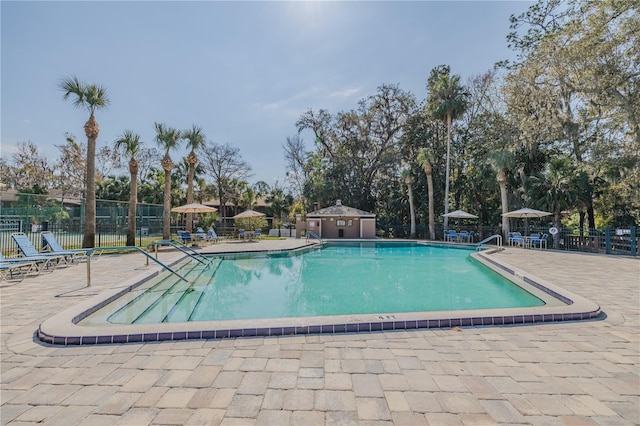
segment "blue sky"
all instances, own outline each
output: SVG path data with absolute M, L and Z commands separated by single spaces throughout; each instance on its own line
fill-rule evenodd
M 95 114 L 101 129 L 97 145 L 111 144 L 126 128 L 137 132 L 148 145 L 153 145 L 155 121 L 183 130 L 199 124 L 211 142 L 235 144 L 254 173 L 249 181 L 283 182 L 285 170 L 282 145 L 287 136 L 296 135 L 295 122 L 305 110 L 325 108 L 332 113 L 357 108 L 357 101 L 374 93 L 380 84 L 397 84 L 404 90 L 412 92 L 419 101 L 426 97 L 425 83 L 431 68 L 445 63 L 464 80 L 490 69 L 496 61 L 515 57 L 506 44 L 510 15 L 523 13 L 532 2 L 509 1 L 387 2 L 180 2 L 149 1 L 131 2 L 59 2 L 1 1 L 1 155 L 8 159 L 18 142 L 31 140 L 53 159 L 60 155 L 55 145 L 65 143 L 65 131 L 84 139 L 83 127 L 88 115 L 63 99 L 58 84 L 61 78 L 76 74 L 81 80 L 106 85 L 111 102 L 109 108 Z M 185 148 L 171 153 L 175 162 L 187 153 Z M 308 146 L 312 144 L 311 134 L 302 135 Z

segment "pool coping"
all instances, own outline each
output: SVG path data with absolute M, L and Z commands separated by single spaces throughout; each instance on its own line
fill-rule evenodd
M 548 282 L 491 257 L 496 249 L 470 254 L 476 260 L 517 284 L 531 285 L 541 291 L 561 300 L 567 304 L 560 306 L 544 306 L 525 308 L 513 308 L 414 312 L 391 314 L 367 314 L 239 320 L 200 321 L 194 322 L 96 326 L 82 326 L 77 323 L 129 290 L 157 276 L 159 272 L 138 274 L 123 285 L 106 290 L 97 295 L 45 320 L 37 329 L 37 337 L 43 342 L 58 345 L 114 344 L 140 342 L 176 341 L 196 339 L 214 339 L 244 337 L 259 337 L 308 334 L 374 332 L 379 331 L 480 326 L 500 326 L 532 323 L 583 320 L 595 318 L 600 314 L 600 306 L 553 283 Z

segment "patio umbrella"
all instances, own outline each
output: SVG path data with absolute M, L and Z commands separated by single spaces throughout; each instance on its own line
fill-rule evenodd
M 233 219 L 238 219 L 255 217 L 264 216 L 266 214 L 251 210 L 247 210 L 245 211 L 234 216 L 233 215 Z
M 472 214 L 461 210 L 457 210 L 443 215 L 445 217 L 453 218 L 457 218 L 458 219 L 457 224 L 458 228 L 460 226 L 459 219 L 475 219 L 479 217 L 477 216 Z
M 523 208 L 518 210 L 513 211 L 502 214 L 502 216 L 510 218 L 524 218 L 525 220 L 524 224 L 525 228 L 525 234 L 529 233 L 528 232 L 528 218 L 537 218 L 552 215 L 552 213 L 533 209 L 527 208 Z
M 551 215 L 553 213 L 533 209 L 527 208 L 523 208 L 521 209 L 502 214 L 502 216 L 513 218 L 528 218 L 532 217 L 537 218 Z
M 455 218 L 461 218 L 474 219 L 479 217 L 461 210 L 457 210 L 443 215 L 444 217 Z
M 260 221 L 255 218 L 266 216 L 265 214 L 252 210 L 247 210 L 232 217 L 235 220 L 240 219 L 244 219 L 242 226 L 249 227 L 248 231 L 251 239 L 253 235 L 253 233 L 256 228 L 261 226 Z
M 182 206 L 176 207 L 171 210 L 172 212 L 185 213 L 201 213 L 214 212 L 218 210 L 213 207 L 206 206 L 198 203 L 187 204 Z
M 192 214 L 203 213 L 208 213 L 217 211 L 217 209 L 213 207 L 206 206 L 198 203 L 192 203 L 170 209 L 172 212 Z M 191 224 L 191 228 L 186 228 L 193 230 L 193 224 Z

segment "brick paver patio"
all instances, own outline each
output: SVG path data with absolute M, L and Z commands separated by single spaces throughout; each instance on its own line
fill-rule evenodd
M 497 424 L 572 425 L 640 425 L 640 259 L 512 248 L 492 256 L 598 303 L 604 313 L 600 320 L 533 325 L 479 327 L 326 335 L 317 335 L 70 347 L 47 346 L 34 338 L 34 332 L 44 319 L 98 292 L 156 267 L 146 266 L 142 254 L 108 255 L 92 263 L 92 286 L 87 289 L 85 264 L 58 270 L 18 282 L 0 282 L 1 314 L 1 424 L 102 425 L 193 424 L 253 425 L 374 424 L 490 425 Z M 207 248 L 214 250 L 278 249 L 296 246 L 304 241 L 292 240 L 218 244 Z M 166 261 L 179 257 L 175 252 L 162 252 L 159 259 Z

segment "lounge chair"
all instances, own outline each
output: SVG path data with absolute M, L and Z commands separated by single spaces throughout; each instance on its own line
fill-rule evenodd
M 215 243 L 221 242 L 219 241 L 225 237 L 219 237 L 216 233 L 216 231 L 212 228 L 211 227 L 207 233 L 207 236 L 208 240 L 212 241 Z
M 11 234 L 12 238 L 23 255 L 28 258 L 38 258 L 47 257 L 56 261 L 56 266 L 58 266 L 62 263 L 69 266 L 75 259 L 75 253 L 71 252 L 60 252 L 56 253 L 48 252 L 38 252 L 27 235 L 21 232 Z
M 519 232 L 515 232 L 513 233 L 509 233 L 509 245 L 517 246 L 521 246 L 524 247 L 525 245 L 525 241 L 522 236 Z
M 205 242 L 209 241 L 208 234 L 204 232 L 203 228 L 199 227 L 198 227 L 195 233 L 191 234 L 195 242 Z
M 60 244 L 53 233 L 46 231 L 41 233 L 43 241 L 43 251 L 64 255 L 72 254 L 74 256 L 74 260 L 81 260 L 86 259 L 89 249 L 64 249 Z M 98 255 L 101 254 L 101 251 L 97 251 Z
M 38 273 L 43 270 L 48 269 L 52 270 L 56 268 L 62 256 L 38 256 L 14 258 L 5 258 L 0 252 L 0 262 L 3 266 L 3 271 L 9 271 L 12 269 L 24 268 L 27 264 L 31 266 L 27 272 L 34 272 Z
M 177 234 L 180 240 L 182 240 L 183 244 L 187 244 L 187 243 L 192 241 L 192 237 L 190 232 L 186 231 L 177 231 Z
M 17 275 L 21 281 L 29 274 L 35 272 L 36 274 L 40 272 L 35 261 L 32 261 L 20 259 L 4 259 L 0 260 L 0 280 L 6 280 L 13 279 Z

